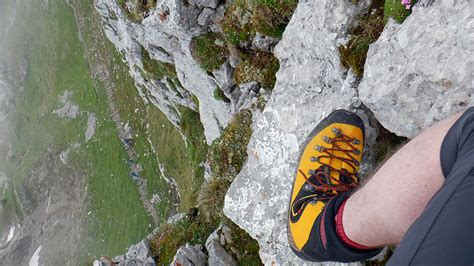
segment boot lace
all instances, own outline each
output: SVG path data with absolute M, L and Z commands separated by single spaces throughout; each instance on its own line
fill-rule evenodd
M 359 178 L 357 171 L 357 167 L 361 164 L 352 154 L 359 155 L 361 151 L 352 145 L 360 144 L 360 140 L 348 136 L 344 134 L 338 128 L 333 128 L 334 137 L 323 136 L 323 141 L 330 145 L 330 147 L 316 146 L 315 149 L 325 154 L 309 158 L 313 162 L 318 162 L 322 165 L 316 170 L 309 170 L 308 175 L 300 169 L 298 171 L 306 179 L 306 190 L 314 192 L 295 201 L 292 206 L 292 210 L 294 215 L 301 213 L 305 206 L 309 203 L 315 203 L 318 201 L 327 201 L 339 194 L 357 187 Z M 335 159 L 343 162 L 349 166 L 350 170 L 334 168 L 331 164 Z M 334 172 L 339 173 L 339 179 L 337 179 L 331 174 Z M 342 152 L 345 156 L 336 156 L 337 152 Z M 349 176 L 348 180 L 343 180 L 342 175 Z M 341 148 L 344 143 L 347 148 Z M 309 180 L 313 177 L 316 182 Z

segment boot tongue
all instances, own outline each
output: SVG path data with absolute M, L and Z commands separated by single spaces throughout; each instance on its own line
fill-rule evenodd
M 352 178 L 350 173 L 346 170 L 342 168 L 341 172 L 333 172 L 332 174 L 336 180 L 337 178 L 341 183 L 345 184 L 349 184 L 354 182 Z M 330 167 L 327 165 L 323 165 L 317 170 L 316 174 L 319 175 L 324 176 L 324 180 L 327 185 L 334 185 L 331 181 L 331 177 L 330 179 L 331 174 Z

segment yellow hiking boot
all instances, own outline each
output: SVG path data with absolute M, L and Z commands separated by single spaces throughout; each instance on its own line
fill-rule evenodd
M 321 121 L 309 136 L 302 148 L 298 167 L 295 174 L 289 207 L 288 228 L 288 237 L 290 246 L 297 255 L 305 260 L 316 261 L 355 261 L 361 256 L 360 252 L 344 251 L 345 247 L 337 237 L 335 230 L 326 230 L 326 227 L 334 227 L 334 219 L 337 209 L 359 183 L 358 172 L 363 153 L 365 132 L 363 122 L 356 114 L 343 110 L 337 110 Z M 373 254 L 374 250 L 363 251 L 365 259 L 368 253 Z M 341 252 L 345 254 L 337 254 Z

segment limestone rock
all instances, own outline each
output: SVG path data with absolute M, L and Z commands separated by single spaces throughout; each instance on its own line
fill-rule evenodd
M 155 8 L 149 12 L 146 18 L 140 23 L 135 23 L 128 20 L 126 15 L 116 1 L 100 0 L 94 0 L 95 7 L 101 16 L 105 32 L 108 38 L 124 56 L 124 59 L 129 66 L 130 74 L 134 79 L 140 95 L 146 103 L 151 103 L 157 106 L 175 126 L 179 127 L 180 114 L 177 110 L 180 105 L 194 109 L 198 108 L 193 100 L 193 94 L 199 101 L 199 111 L 206 139 L 208 143 L 219 137 L 222 130 L 229 123 L 233 113 L 228 104 L 214 99 L 213 93 L 217 85 L 214 79 L 201 69 L 200 65 L 193 59 L 190 49 L 191 39 L 205 32 L 205 28 L 198 24 L 198 18 L 204 11 L 202 7 L 207 6 L 215 8 L 214 0 L 208 1 L 195 0 L 194 4 L 189 5 L 182 1 L 165 0 L 159 2 Z M 150 80 L 143 76 L 144 70 L 141 54 L 143 49 L 147 49 L 151 59 L 174 64 L 182 88 L 174 88 L 170 83 L 163 80 Z M 201 18 L 201 23 L 213 17 L 209 12 L 206 18 Z M 217 16 L 223 12 L 216 12 Z M 97 76 L 101 73 L 93 73 Z
M 205 266 L 206 264 L 207 255 L 203 252 L 202 247 L 203 246 L 198 245 L 192 246 L 192 245 L 188 243 L 184 246 L 183 246 L 179 249 L 174 257 L 173 261 L 171 264 L 172 266 L 176 266 L 180 265 L 185 266 Z
M 182 220 L 186 217 L 186 213 L 178 213 L 168 218 L 167 222 L 168 224 L 172 224 L 174 225 L 181 221 Z
M 195 5 L 199 7 L 206 7 L 214 9 L 218 6 L 219 2 L 219 0 L 189 0 L 189 3 Z
M 474 62 L 474 37 L 472 9 L 472 2 L 468 0 L 459 1 L 419 1 L 415 7 L 413 13 L 400 25 L 392 20 L 386 26 L 379 40 L 370 47 L 363 80 L 359 88 L 361 100 L 374 112 L 377 118 L 385 128 L 399 135 L 411 138 L 415 136 L 423 129 L 442 119 L 447 117 L 474 104 L 474 74 L 473 70 Z
M 345 36 L 349 25 L 357 13 L 355 6 L 348 1 L 334 1 L 330 0 L 308 1 L 302 0 L 299 4 L 280 42 L 275 49 L 276 56 L 280 61 L 281 67 L 277 75 L 277 82 L 272 95 L 263 112 L 254 122 L 252 136 L 247 150 L 249 157 L 242 170 L 230 187 L 225 199 L 224 213 L 259 242 L 260 256 L 265 265 L 302 265 L 307 263 L 295 256 L 288 245 L 286 228 L 287 220 L 287 206 L 300 147 L 311 130 L 334 109 L 352 109 L 352 99 L 357 96 L 356 88 L 357 81 L 352 74 L 345 73 L 341 68 L 337 50 L 338 44 Z M 375 136 L 368 136 L 367 142 L 373 142 Z
M 149 248 L 149 244 L 147 240 L 143 240 L 135 245 L 131 246 L 125 255 L 120 255 L 115 257 L 111 260 L 106 257 L 102 257 L 94 262 L 94 265 L 104 265 L 102 266 L 115 265 L 125 266 L 132 265 L 141 265 L 152 266 L 156 265 L 156 264 L 151 256 L 151 253 Z
M 208 252 L 208 265 L 237 265 L 237 264 L 233 257 L 227 253 L 221 244 L 221 236 L 222 236 L 221 232 L 224 226 L 220 225 L 208 238 L 206 241 L 206 248 Z

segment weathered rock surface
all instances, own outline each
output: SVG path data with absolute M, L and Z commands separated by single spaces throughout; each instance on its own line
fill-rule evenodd
M 136 244 L 137 245 L 132 245 L 129 249 L 126 254 L 117 256 L 111 260 L 105 257 L 102 257 L 94 262 L 94 266 L 101 266 L 118 265 L 122 266 L 135 265 L 154 266 L 156 264 L 151 256 L 148 240 L 143 240 Z
M 184 246 L 183 246 L 179 249 L 174 257 L 173 262 L 170 264 L 173 266 L 180 266 L 178 265 L 187 266 L 202 266 L 206 265 L 206 262 L 207 256 L 203 251 L 203 247 L 199 245 L 192 246 L 192 245 L 188 243 Z
M 231 239 L 230 236 L 230 230 L 227 226 L 221 225 L 208 237 L 205 243 L 208 254 L 208 265 L 226 265 L 230 266 L 237 265 L 236 261 L 234 259 L 231 255 L 227 253 L 223 246 L 225 246 L 227 242 L 227 239 Z
M 317 123 L 335 109 L 350 109 L 357 96 L 356 80 L 352 74 L 341 69 L 337 50 L 338 44 L 344 36 L 350 23 L 356 14 L 356 8 L 348 1 L 333 1 L 329 0 L 307 1 L 302 0 L 299 4 L 295 13 L 280 42 L 275 48 L 275 52 L 282 66 L 277 74 L 277 83 L 270 100 L 265 109 L 253 125 L 254 132 L 248 147 L 248 159 L 243 169 L 231 186 L 226 196 L 224 210 L 225 214 L 245 230 L 260 243 L 260 258 L 266 264 L 289 265 L 287 264 L 302 265 L 306 263 L 295 256 L 288 245 L 286 228 L 287 204 L 300 146 Z M 368 141 L 373 142 L 374 135 L 368 137 Z
M 411 138 L 418 134 L 421 130 L 444 118 L 461 110 L 474 103 L 474 23 L 472 2 L 468 0 L 459 1 L 421 1 L 414 7 L 414 11 L 401 25 L 393 21 L 389 22 L 378 41 L 370 47 L 363 80 L 359 88 L 361 100 L 371 109 L 384 127 L 398 135 L 406 136 Z
M 192 109 L 198 108 L 192 99 L 192 95 L 196 96 L 199 101 L 199 111 L 204 128 L 206 140 L 210 143 L 220 135 L 222 129 L 229 123 L 232 116 L 232 112 L 227 103 L 216 100 L 213 96 L 214 89 L 218 86 L 213 78 L 207 74 L 191 56 L 190 43 L 192 38 L 205 32 L 210 25 L 204 25 L 213 21 L 211 12 L 216 8 L 216 15 L 220 16 L 224 13 L 217 5 L 218 1 L 212 0 L 197 0 L 188 5 L 181 1 L 165 0 L 158 3 L 156 8 L 149 11 L 145 19 L 140 23 L 134 23 L 128 20 L 122 9 L 118 5 L 116 1 L 100 0 L 95 0 L 95 6 L 103 20 L 103 27 L 108 38 L 124 56 L 126 62 L 129 66 L 130 72 L 143 99 L 157 106 L 168 118 L 171 122 L 178 126 L 180 118 L 178 106 L 186 106 Z M 152 59 L 174 64 L 176 68 L 178 78 L 183 88 L 174 89 L 166 80 L 147 80 L 142 74 L 144 70 L 141 55 L 142 47 L 148 51 Z

